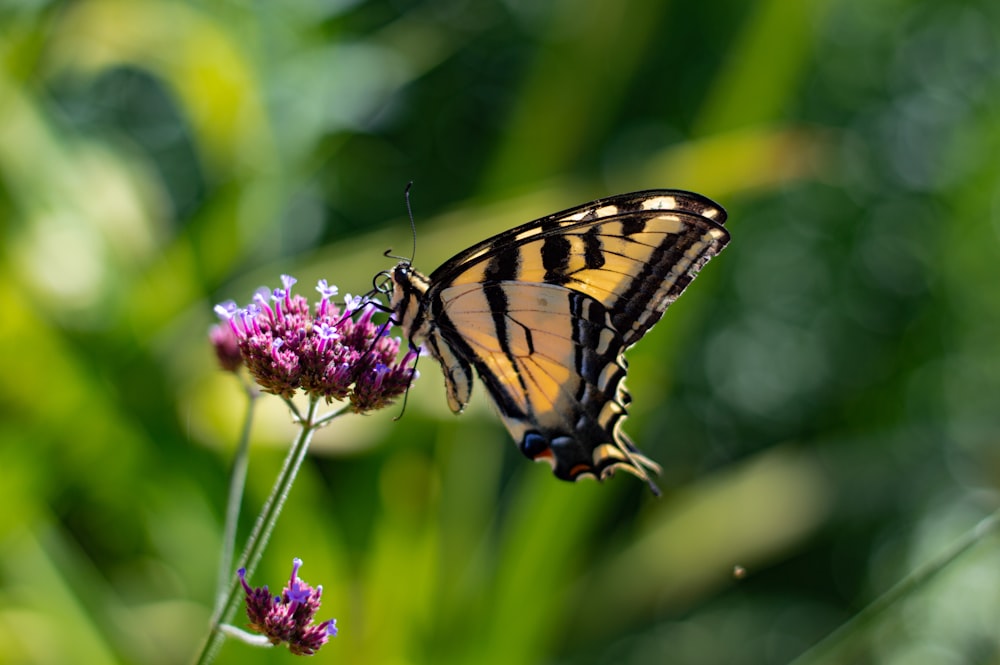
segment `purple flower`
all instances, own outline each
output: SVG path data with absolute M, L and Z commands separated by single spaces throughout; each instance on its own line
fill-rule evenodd
M 337 635 L 336 619 L 327 620 L 317 624 L 312 623 L 321 603 L 322 587 L 312 587 L 297 577 L 297 573 L 303 562 L 297 557 L 293 562 L 293 569 L 288 583 L 280 596 L 271 596 L 267 586 L 253 588 L 246 582 L 246 570 L 241 568 L 237 573 L 244 588 L 249 627 L 256 632 L 265 635 L 273 645 L 287 643 L 289 650 L 295 655 L 312 655 L 331 637 Z
M 281 275 L 282 288 L 258 291 L 247 308 L 240 309 L 230 302 L 217 306 L 216 311 L 229 325 L 219 326 L 232 332 L 242 360 L 255 380 L 265 391 L 290 398 L 300 389 L 312 396 L 333 400 L 348 400 L 356 413 L 385 407 L 405 391 L 416 375 L 413 365 L 416 355 L 412 351 L 398 361 L 400 340 L 388 337 L 389 323 L 377 324 L 371 320 L 378 310 L 363 297 L 346 296 L 344 311 L 330 300 L 338 290 L 321 279 L 316 288 L 320 296 L 314 307 L 302 296 L 291 292 L 296 280 L 289 275 Z

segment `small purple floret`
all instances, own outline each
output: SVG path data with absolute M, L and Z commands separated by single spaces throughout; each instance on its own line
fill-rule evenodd
M 337 633 L 336 620 L 330 619 L 317 624 L 313 623 L 316 613 L 319 609 L 322 592 L 322 586 L 314 588 L 298 578 L 298 571 L 302 564 L 301 560 L 296 558 L 293 563 L 292 574 L 287 585 L 280 596 L 272 597 L 267 587 L 251 588 L 245 578 L 245 569 L 240 569 L 237 574 L 244 589 L 250 628 L 266 636 L 273 645 L 286 643 L 291 652 L 298 655 L 311 655 Z
M 338 287 L 334 285 L 329 285 L 326 279 L 320 279 L 317 284 L 316 290 L 318 291 L 323 299 L 328 299 L 335 296 L 339 293 Z
M 226 321 L 230 320 L 239 309 L 238 305 L 232 300 L 228 300 L 218 304 L 214 308 L 214 310 L 221 320 Z

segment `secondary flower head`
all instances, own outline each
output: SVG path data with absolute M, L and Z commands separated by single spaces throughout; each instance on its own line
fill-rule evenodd
M 251 629 L 266 636 L 273 645 L 287 643 L 289 650 L 295 655 L 312 655 L 331 637 L 337 635 L 336 619 L 327 620 L 317 624 L 312 623 L 320 605 L 322 587 L 312 587 L 296 576 L 303 562 L 297 558 L 293 560 L 292 574 L 281 595 L 272 597 L 267 586 L 253 588 L 246 582 L 246 570 L 241 568 L 237 573 L 245 592 L 247 612 Z
M 305 297 L 291 292 L 296 279 L 282 274 L 282 288 L 257 293 L 250 305 L 243 309 L 227 304 L 216 306 L 216 313 L 227 322 L 243 361 L 256 381 L 265 391 L 291 398 L 299 388 L 312 396 L 335 400 L 349 400 L 355 412 L 364 412 L 384 407 L 405 391 L 416 375 L 413 365 L 418 353 L 412 349 L 398 361 L 400 339 L 387 337 L 389 323 L 379 324 L 371 322 L 376 309 L 365 298 L 346 295 L 344 309 L 331 301 L 338 289 L 321 279 L 316 288 L 320 296 L 312 308 Z

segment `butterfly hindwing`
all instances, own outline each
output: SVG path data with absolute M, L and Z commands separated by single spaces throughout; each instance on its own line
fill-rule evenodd
M 463 287 L 452 287 L 462 293 L 441 292 L 449 307 L 439 320 L 439 333 L 451 347 L 462 349 L 463 355 L 471 360 L 515 441 L 528 458 L 549 461 L 556 476 L 570 481 L 587 474 L 602 477 L 604 469 L 621 464 L 645 477 L 638 465 L 655 470 L 655 465 L 637 452 L 617 427 L 629 400 L 622 384 L 626 371 L 622 336 L 611 326 L 608 311 L 598 300 L 558 285 L 507 281 L 486 286 L 496 292 L 491 298 L 471 294 Z M 478 323 L 494 317 L 496 301 L 503 300 L 502 317 L 495 318 L 496 330 L 481 328 Z
M 522 452 L 532 459 L 548 461 L 558 477 L 571 481 L 588 474 L 602 479 L 620 467 L 648 480 L 648 472 L 659 468 L 639 452 L 620 428 L 630 398 L 623 385 L 626 369 L 624 350 L 640 338 L 661 316 L 702 267 L 728 240 L 723 209 L 700 195 L 670 190 L 657 190 L 610 197 L 531 222 L 472 246 L 425 278 L 402 261 L 393 273 L 392 306 L 395 318 L 414 344 L 424 344 L 443 366 L 451 409 L 457 412 L 468 402 L 474 368 Z

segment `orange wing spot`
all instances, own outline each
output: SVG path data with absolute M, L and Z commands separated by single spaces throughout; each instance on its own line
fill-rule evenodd
M 532 458 L 535 461 L 544 460 L 548 461 L 554 459 L 554 457 L 551 448 L 546 448 Z
M 575 479 L 578 475 L 579 476 L 583 474 L 593 473 L 593 466 L 583 463 L 581 463 L 573 467 L 569 472 L 570 477 Z

